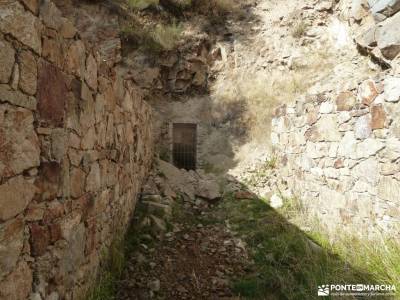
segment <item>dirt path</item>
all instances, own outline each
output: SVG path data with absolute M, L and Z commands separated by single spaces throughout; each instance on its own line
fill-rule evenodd
M 242 241 L 232 235 L 222 220 L 215 216 L 216 209 L 212 207 L 207 208 L 207 203 L 203 202 L 203 208 L 199 208 L 194 202 L 176 203 L 170 226 L 173 230 L 163 236 L 162 240 L 154 241 L 151 236 L 144 233 L 140 235 L 137 249 L 133 252 L 128 262 L 124 277 L 120 284 L 118 299 L 239 299 L 234 297 L 231 288 L 231 282 L 246 273 L 249 268 L 249 259 Z M 136 222 L 141 222 L 139 217 Z

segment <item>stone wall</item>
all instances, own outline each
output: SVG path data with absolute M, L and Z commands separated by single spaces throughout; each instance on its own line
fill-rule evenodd
M 361 234 L 394 231 L 400 222 L 400 139 L 400 77 L 393 75 L 382 75 L 382 77 L 363 81 L 357 88 L 330 94 L 309 96 L 290 105 L 283 105 L 277 109 L 273 121 L 272 141 L 282 165 L 279 173 L 293 193 L 301 199 L 305 206 L 317 215 L 323 224 L 333 230 L 340 226 L 344 226 Z
M 63 17 L 55 5 L 49 1 L 23 0 L 6 0 L 0 2 L 0 276 L 0 299 L 80 299 L 95 276 L 101 257 L 115 236 L 124 231 L 133 212 L 142 181 L 151 165 L 152 147 L 151 109 L 142 99 L 133 83 L 121 79 L 117 74 L 116 69 L 103 61 L 94 49 L 88 49 L 80 38 L 73 24 Z

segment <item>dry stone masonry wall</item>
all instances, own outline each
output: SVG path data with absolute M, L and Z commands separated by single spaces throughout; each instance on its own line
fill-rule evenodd
M 100 59 L 95 50 L 87 48 L 72 23 L 63 17 L 55 5 L 49 1 L 25 0 L 5 0 L 0 3 L 0 299 L 80 299 L 95 276 L 103 252 L 107 249 L 114 237 L 125 229 L 129 221 L 142 181 L 151 165 L 152 147 L 151 110 L 141 97 L 133 83 L 120 79 L 115 69 Z
M 332 96 L 317 95 L 308 97 L 290 105 L 283 105 L 277 109 L 273 122 L 272 140 L 282 164 L 279 174 L 292 189 L 293 194 L 299 197 L 308 208 L 317 215 L 323 224 L 334 231 L 339 224 L 361 234 L 395 231 L 400 221 L 400 121 L 398 117 L 400 113 L 400 76 L 383 76 L 382 79 L 370 79 L 362 82 L 357 89 L 344 91 Z

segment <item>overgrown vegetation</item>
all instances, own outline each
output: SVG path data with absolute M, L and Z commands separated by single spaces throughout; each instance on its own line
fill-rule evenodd
M 230 228 L 245 240 L 251 252 L 254 263 L 253 271 L 249 275 L 234 283 L 233 287 L 236 293 L 242 297 L 256 299 L 318 299 L 317 292 L 318 285 L 325 284 L 355 284 L 359 283 L 372 284 L 376 283 L 385 284 L 395 284 L 399 282 L 400 277 L 400 245 L 396 242 L 383 242 L 379 244 L 346 237 L 332 244 L 319 232 L 312 234 L 306 234 L 290 223 L 281 215 L 261 200 L 242 200 L 226 199 L 221 206 Z M 293 211 L 297 204 L 285 208 Z M 356 299 L 349 296 L 340 299 Z M 400 299 L 398 295 L 396 299 Z
M 135 213 L 136 215 L 135 221 L 129 228 L 125 235 L 121 234 L 117 234 L 116 237 L 111 244 L 108 251 L 106 251 L 102 254 L 104 263 L 100 268 L 98 276 L 96 281 L 88 294 L 87 300 L 116 300 L 119 281 L 127 264 L 128 258 L 143 244 L 150 246 L 154 243 L 154 239 L 152 238 L 149 228 L 143 228 L 138 225 L 145 214 L 144 210 L 139 206 Z
M 278 163 L 278 157 L 274 155 L 266 159 L 264 163 L 260 165 L 257 169 L 252 172 L 250 176 L 244 180 L 247 185 L 252 186 L 256 186 L 257 184 L 258 183 L 264 179 L 268 179 L 269 176 L 271 176 L 271 171 L 276 168 Z
M 183 29 L 182 26 L 176 23 L 168 24 L 158 24 L 154 27 L 148 27 L 144 28 L 138 23 L 133 22 L 130 24 L 125 26 L 122 30 L 122 34 L 125 38 L 134 42 L 145 51 L 149 51 L 157 53 L 161 51 L 168 51 L 174 49 L 177 45 L 180 39 L 181 35 Z

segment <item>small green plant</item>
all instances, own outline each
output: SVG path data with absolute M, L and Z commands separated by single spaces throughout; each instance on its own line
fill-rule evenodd
M 117 238 L 113 240 L 108 250 L 103 252 L 102 256 L 104 259 L 105 263 L 102 267 L 99 273 L 97 280 L 89 292 L 88 300 L 109 300 L 114 299 L 114 295 L 116 294 L 117 282 L 121 275 L 126 262 L 124 250 L 124 240 L 123 235 L 117 234 Z
M 266 160 L 265 166 L 270 169 L 275 169 L 277 166 L 278 159 L 276 155 L 275 155 L 271 157 Z
M 139 248 L 142 243 L 153 248 L 155 241 L 152 239 L 147 238 L 151 235 L 151 229 L 146 227 L 142 228 L 137 226 L 145 216 L 146 212 L 143 206 L 138 205 L 138 206 L 135 212 L 136 217 L 136 221 L 130 226 L 125 234 L 119 233 L 115 235 L 116 237 L 108 248 L 102 252 L 102 264 L 96 280 L 88 292 L 87 300 L 117 300 L 116 296 L 118 291 L 118 283 L 122 276 L 129 257 Z
M 306 31 L 307 33 L 308 26 L 304 21 L 300 21 L 296 23 L 292 29 L 291 33 L 292 37 L 296 38 L 300 38 L 305 35 Z

